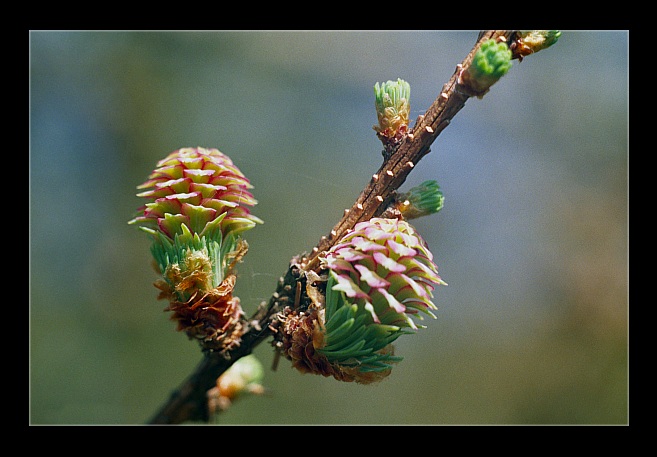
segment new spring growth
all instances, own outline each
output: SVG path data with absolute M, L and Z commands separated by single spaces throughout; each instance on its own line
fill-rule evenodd
M 432 255 L 425 242 L 408 222 L 394 218 L 375 218 L 358 224 L 320 258 L 326 278 L 324 295 L 305 310 L 285 315 L 283 330 L 277 334 L 284 355 L 293 362 L 293 366 L 302 372 L 331 376 L 341 381 L 367 384 L 377 382 L 389 375 L 394 364 L 403 359 L 395 355 L 392 344 L 399 337 L 423 327 L 420 323 L 426 316 L 436 318 L 432 311 L 437 308 L 432 301 L 434 286 L 445 284 L 439 276 Z
M 520 62 L 525 57 L 531 54 L 547 48 L 555 44 L 561 35 L 561 31 L 555 30 L 533 30 L 531 31 L 520 31 L 516 32 L 514 40 L 511 45 L 510 48 L 513 54 L 513 58 L 517 58 Z
M 487 93 L 492 85 L 508 72 L 512 65 L 512 53 L 505 42 L 500 42 L 490 39 L 483 43 L 476 52 L 472 62 L 467 68 L 463 70 L 459 78 L 459 84 L 466 90 L 461 90 L 469 95 L 481 98 Z
M 396 208 L 401 214 L 404 219 L 409 220 L 436 213 L 441 210 L 444 204 L 444 196 L 436 180 L 428 180 L 404 193 L 399 195 L 397 199 Z
M 207 392 L 208 402 L 208 408 L 211 415 L 219 410 L 223 411 L 229 408 L 235 400 L 246 395 L 251 394 L 261 395 L 266 391 L 261 383 L 264 377 L 264 369 L 260 361 L 252 353 L 235 361 L 234 364 L 217 379 L 216 386 Z
M 170 300 L 169 310 L 173 312 L 172 319 L 178 322 L 178 329 L 199 340 L 207 350 L 221 350 L 239 342 L 240 319 L 243 315 L 238 298 L 231 295 L 235 282 L 234 267 L 246 253 L 248 247 L 241 234 L 263 221 L 250 213 L 249 207 L 255 205 L 256 201 L 250 191 L 252 187 L 246 178 L 227 156 L 218 150 L 198 147 L 178 149 L 159 162 L 147 181 L 137 188 L 145 190 L 137 195 L 149 201 L 139 209 L 139 214 L 128 223 L 137 225 L 152 237 L 151 252 L 162 278 L 155 284 L 161 291 L 160 297 Z
M 381 84 L 377 82 L 374 87 L 376 115 L 377 113 L 378 125 L 372 126 L 383 143 L 386 150 L 389 150 L 401 141 L 408 131 L 409 127 L 410 105 L 410 85 L 405 81 L 398 78 L 397 81 L 388 81 Z
M 375 218 L 367 222 L 360 223 L 326 254 L 325 262 L 329 272 L 329 278 L 326 288 L 326 297 L 324 346 L 318 349 L 332 364 L 340 366 L 342 370 L 351 370 L 367 380 L 387 375 L 390 371 L 393 363 L 400 361 L 401 357 L 394 356 L 390 344 L 400 336 L 423 327 L 417 320 L 422 321 L 424 316 L 437 317 L 431 312 L 437 308 L 432 301 L 434 287 L 444 283 L 439 276 L 432 255 L 425 242 L 410 224 L 402 220 Z

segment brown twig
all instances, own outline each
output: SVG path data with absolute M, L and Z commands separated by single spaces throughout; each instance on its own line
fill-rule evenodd
M 263 303 L 258 310 L 245 325 L 246 329 L 240 344 L 227 354 L 205 353 L 203 359 L 194 372 L 171 396 L 169 400 L 151 420 L 150 424 L 175 424 L 190 421 L 209 421 L 206 392 L 215 385 L 218 377 L 240 358 L 251 353 L 258 344 L 276 332 L 277 315 L 287 304 L 293 304 L 297 281 L 303 280 L 306 273 L 312 271 L 319 272 L 319 257 L 359 222 L 381 215 L 391 203 L 397 190 L 405 181 L 409 173 L 430 150 L 430 146 L 465 104 L 470 97 L 484 95 L 474 90 L 460 78 L 461 72 L 469 67 L 476 52 L 482 43 L 490 39 L 510 41 L 514 31 L 493 31 L 481 32 L 473 48 L 459 65 L 436 99 L 423 116 L 419 116 L 413 128 L 384 162 L 366 186 L 350 209 L 346 209 L 344 215 L 327 236 L 323 236 L 307 257 L 293 259 L 285 276 L 280 280 L 276 291 L 267 303 Z
M 276 290 L 267 303 L 263 302 L 256 312 L 245 325 L 246 332 L 242 335 L 241 343 L 224 355 L 217 352 L 206 352 L 201 362 L 190 377 L 186 379 L 178 389 L 174 391 L 169 399 L 148 423 L 153 424 L 178 424 L 189 421 L 197 421 L 208 422 L 209 414 L 206 393 L 216 385 L 217 378 L 227 370 L 238 359 L 251 353 L 253 349 L 265 339 L 275 333 L 277 324 L 276 314 L 287 305 L 294 303 L 296 289 L 295 285 L 301 276 L 301 271 L 294 259 L 285 276 L 280 279 Z
M 301 264 L 307 270 L 317 270 L 319 255 L 329 249 L 339 240 L 356 224 L 380 215 L 389 205 L 395 192 L 405 181 L 409 173 L 430 150 L 430 146 L 436 138 L 449 124 L 454 116 L 460 111 L 471 96 L 479 95 L 458 79 L 461 72 L 469 66 L 480 45 L 488 39 L 509 40 L 513 31 L 485 31 L 480 34 L 476 44 L 461 64 L 457 65 L 455 72 L 436 99 L 428 109 L 424 115 L 419 116 L 412 131 L 402 140 L 397 149 L 381 166 L 350 209 L 346 209 L 344 215 L 327 236 L 322 237 L 319 243 Z

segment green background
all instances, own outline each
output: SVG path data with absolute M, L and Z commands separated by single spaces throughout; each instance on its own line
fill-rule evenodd
M 373 84 L 400 77 L 411 83 L 411 119 L 425 112 L 476 40 L 478 31 L 307 31 L 153 32 L 35 31 L 30 33 L 30 228 L 29 423 L 34 424 L 144 424 L 202 359 L 198 345 L 178 332 L 157 297 L 147 235 L 126 223 L 143 202 L 134 193 L 161 158 L 181 147 L 215 147 L 228 154 L 254 185 L 255 214 L 266 222 L 245 234 L 251 249 L 238 269 L 237 293 L 248 315 L 270 296 L 291 257 L 311 248 L 338 220 L 381 164 L 381 143 L 376 139 Z M 266 395 L 242 398 L 214 421 L 223 424 L 628 424 L 628 93 L 628 31 L 565 31 L 555 46 L 517 62 L 483 99 L 470 99 L 411 174 L 402 191 L 427 179 L 437 179 L 446 197 L 443 211 L 412 223 L 429 244 L 446 285 L 436 290 L 437 320 L 424 321 L 428 327 L 396 341 L 396 353 L 405 358 L 381 384 L 366 386 L 296 372 L 285 359 L 272 371 L 273 349 L 268 339 L 254 350 L 265 366 Z

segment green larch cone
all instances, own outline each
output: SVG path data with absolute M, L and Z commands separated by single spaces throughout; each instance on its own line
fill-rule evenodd
M 378 125 L 372 126 L 387 150 L 400 142 L 407 133 L 409 129 L 410 103 L 410 85 L 405 81 L 398 78 L 397 81 L 388 81 L 380 84 L 377 82 L 374 87 L 375 99 L 375 105 L 378 121 Z
M 459 78 L 459 83 L 468 95 L 475 96 L 482 98 L 489 90 L 492 85 L 508 72 L 512 65 L 512 53 L 505 42 L 497 42 L 493 39 L 489 39 L 480 46 L 475 55 L 471 64 L 468 68 L 463 70 Z
M 390 374 L 393 364 L 400 361 L 401 357 L 395 356 L 391 343 L 403 334 L 411 333 L 421 327 L 420 321 L 426 316 L 435 318 L 433 312 L 436 308 L 432 301 L 434 286 L 445 284 L 439 276 L 432 255 L 424 241 L 405 220 L 376 218 L 358 224 L 322 257 L 322 264 L 328 273 L 323 309 L 310 309 L 303 317 L 287 320 L 285 330 L 293 336 L 289 342 L 283 342 L 286 354 L 301 371 L 331 376 L 343 381 L 353 381 L 366 384 L 378 381 Z
M 240 235 L 262 221 L 250 213 L 250 207 L 256 204 L 249 181 L 227 156 L 218 150 L 198 147 L 177 149 L 159 162 L 147 181 L 137 188 L 146 190 L 137 195 L 150 201 L 139 209 L 140 214 L 128 223 L 140 225 L 141 229 L 150 234 L 153 240 L 151 251 L 163 279 L 155 284 L 162 292 L 160 297 L 169 299 L 172 318 L 177 321 L 179 330 L 183 330 L 191 337 L 199 339 L 208 350 L 226 349 L 224 340 L 231 332 L 236 333 L 242 313 L 238 298 L 232 295 L 235 279 L 233 268 L 249 248 Z M 231 341 L 235 343 L 240 339 L 234 334 Z

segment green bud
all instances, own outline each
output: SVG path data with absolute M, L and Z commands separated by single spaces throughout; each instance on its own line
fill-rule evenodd
M 530 31 L 519 31 L 516 33 L 515 40 L 512 44 L 513 58 L 517 58 L 520 60 L 528 55 L 547 48 L 556 43 L 561 35 L 561 31 L 555 30 L 534 30 Z
M 264 377 L 264 369 L 260 361 L 252 353 L 239 359 L 226 371 L 217 379 L 216 386 L 207 392 L 209 412 L 214 413 L 219 410 L 223 411 L 229 408 L 236 399 L 247 394 L 263 394 L 265 390 L 261 383 Z
M 505 42 L 497 42 L 493 39 L 489 39 L 481 45 L 475 54 L 471 63 L 461 73 L 459 77 L 457 90 L 469 96 L 474 96 L 481 98 L 487 93 L 492 85 L 508 72 L 512 65 L 511 60 L 512 54 Z
M 511 59 L 511 52 L 505 42 L 497 42 L 492 39 L 483 43 L 475 55 L 470 70 L 472 76 L 477 80 L 486 81 L 488 87 L 505 75 L 512 66 Z
M 238 394 L 249 390 L 250 386 L 256 385 L 260 385 L 264 377 L 264 369 L 261 363 L 255 355 L 251 354 L 239 359 L 226 371 L 218 378 L 218 383 L 224 390 L 224 394 L 232 398 Z
M 399 195 L 397 208 L 401 213 L 405 220 L 409 220 L 436 213 L 441 210 L 444 204 L 444 196 L 436 180 L 428 180 L 415 187 L 414 187 L 407 192 Z
M 381 84 L 377 82 L 374 87 L 375 101 L 375 105 L 378 121 L 378 125 L 372 126 L 384 143 L 387 141 L 399 141 L 403 135 L 405 135 L 408 129 L 410 112 L 410 85 L 405 81 L 398 78 L 397 81 L 388 81 Z

